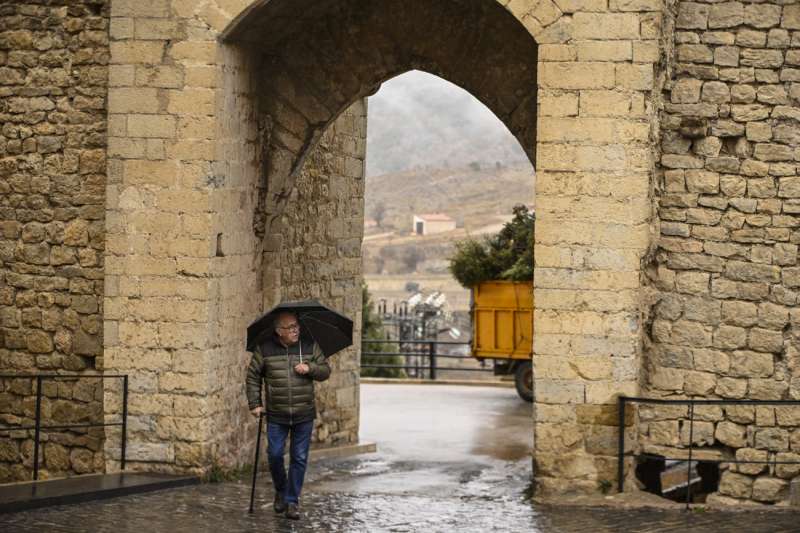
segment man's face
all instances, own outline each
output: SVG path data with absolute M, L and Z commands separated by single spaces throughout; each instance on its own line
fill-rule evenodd
M 299 339 L 300 333 L 299 324 L 297 318 L 294 314 L 284 313 L 279 316 L 276 322 L 276 333 L 283 344 L 288 346 L 296 343 Z

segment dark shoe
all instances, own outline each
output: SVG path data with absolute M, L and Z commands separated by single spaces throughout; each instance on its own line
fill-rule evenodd
M 275 513 L 280 514 L 284 513 L 287 509 L 287 505 L 282 495 L 278 493 L 275 495 L 274 502 L 273 506 Z
M 288 503 L 286 511 L 286 517 L 293 520 L 300 520 L 300 515 L 298 505 L 293 503 Z

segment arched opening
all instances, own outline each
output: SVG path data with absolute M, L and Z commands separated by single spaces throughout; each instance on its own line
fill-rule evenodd
M 304 162 L 329 126 L 355 102 L 375 92 L 382 82 L 413 69 L 429 72 L 464 88 L 489 108 L 509 128 L 535 165 L 537 96 L 536 87 L 537 45 L 523 25 L 509 12 L 493 0 L 453 0 L 449 1 L 417 0 L 389 3 L 364 0 L 313 2 L 272 1 L 256 3 L 238 17 L 223 35 L 226 42 L 235 43 L 255 69 L 253 81 L 257 84 L 259 127 L 263 148 L 263 167 L 266 190 L 263 202 L 268 225 L 281 211 Z
M 371 0 L 296 2 L 274 0 L 256 3 L 237 18 L 223 35 L 225 67 L 222 133 L 218 134 L 232 154 L 219 174 L 243 176 L 242 203 L 253 210 L 252 226 L 256 237 L 256 269 L 265 308 L 279 299 L 319 296 L 353 316 L 360 316 L 361 247 L 364 217 L 364 169 L 366 130 L 366 97 L 376 92 L 383 82 L 414 69 L 429 73 L 462 87 L 486 106 L 510 130 L 531 163 L 535 163 L 537 95 L 537 44 L 519 20 L 494 0 L 414 0 L 388 3 Z M 333 382 L 320 389 L 320 416 L 314 439 L 329 445 L 352 443 L 358 439 L 359 398 L 357 349 L 335 356 Z
M 501 470 L 510 482 L 494 488 L 497 495 L 523 493 L 530 480 L 533 418 L 531 404 L 519 397 L 513 384 L 516 367 L 530 361 L 530 340 L 515 360 L 509 351 L 494 358 L 472 353 L 474 330 L 471 308 L 472 294 L 450 272 L 449 265 L 458 241 L 492 237 L 511 219 L 513 207 L 520 204 L 533 208 L 535 174 L 526 153 L 501 121 L 467 91 L 428 73 L 412 71 L 388 80 L 368 101 L 368 126 L 365 179 L 365 217 L 362 259 L 365 295 L 362 320 L 359 440 L 378 444 L 378 453 L 360 460 L 368 471 L 382 470 L 380 487 L 390 491 L 402 479 L 405 491 L 425 490 L 438 483 L 442 492 L 450 492 L 454 484 L 441 470 L 459 471 L 458 489 L 468 495 L 491 484 Z M 379 483 L 372 476 L 357 485 Z

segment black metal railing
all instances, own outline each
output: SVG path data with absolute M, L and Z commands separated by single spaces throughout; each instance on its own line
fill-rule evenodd
M 128 396 L 128 386 L 129 382 L 128 375 L 115 374 L 0 374 L 0 379 L 35 379 L 36 386 L 35 399 L 34 424 L 28 426 L 0 427 L 0 432 L 34 431 L 33 472 L 34 481 L 38 480 L 39 472 L 39 460 L 40 434 L 42 430 L 57 430 L 80 429 L 98 427 L 121 426 L 121 457 L 120 464 L 121 470 L 125 469 L 126 459 Z M 44 380 L 63 380 L 86 379 L 122 379 L 123 384 L 122 415 L 122 420 L 118 422 L 45 425 L 41 425 L 41 412 Z
M 694 411 L 695 405 L 752 405 L 756 406 L 777 405 L 800 405 L 800 400 L 760 400 L 738 399 L 665 399 L 619 396 L 618 401 L 618 466 L 617 478 L 618 492 L 623 492 L 624 487 L 625 433 L 625 428 L 627 404 L 676 405 L 687 405 L 689 429 L 687 457 L 667 457 L 659 455 L 646 453 L 632 453 L 626 456 L 634 458 L 638 457 L 668 461 L 687 461 L 686 507 L 688 511 L 691 500 L 691 482 L 694 442 Z M 779 461 L 774 458 L 770 460 L 742 460 L 725 458 L 719 459 L 703 458 L 702 462 L 722 464 L 731 464 L 800 465 L 800 461 Z
M 436 349 L 440 346 L 470 346 L 470 343 L 460 342 L 428 340 L 382 340 L 362 339 L 361 368 L 388 369 L 397 369 L 409 371 L 414 371 L 413 377 L 427 378 L 433 380 L 437 379 L 437 371 L 462 371 L 493 372 L 493 367 L 485 366 L 481 361 L 481 367 L 443 367 L 439 365 L 440 359 L 477 361 L 473 356 L 443 353 Z M 405 364 L 377 364 L 364 361 L 364 357 L 396 357 L 401 356 L 405 358 Z M 370 345 L 385 345 L 388 344 L 398 346 L 397 351 L 388 352 L 382 351 L 365 351 L 364 347 Z

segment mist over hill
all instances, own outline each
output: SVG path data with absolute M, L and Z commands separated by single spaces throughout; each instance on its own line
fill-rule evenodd
M 466 91 L 435 76 L 418 71 L 412 71 L 386 82 L 376 94 L 369 98 L 366 173 L 371 176 L 421 169 L 452 168 L 477 163 L 484 167 L 498 163 L 510 166 L 530 166 L 523 150 L 515 138 L 492 112 Z

